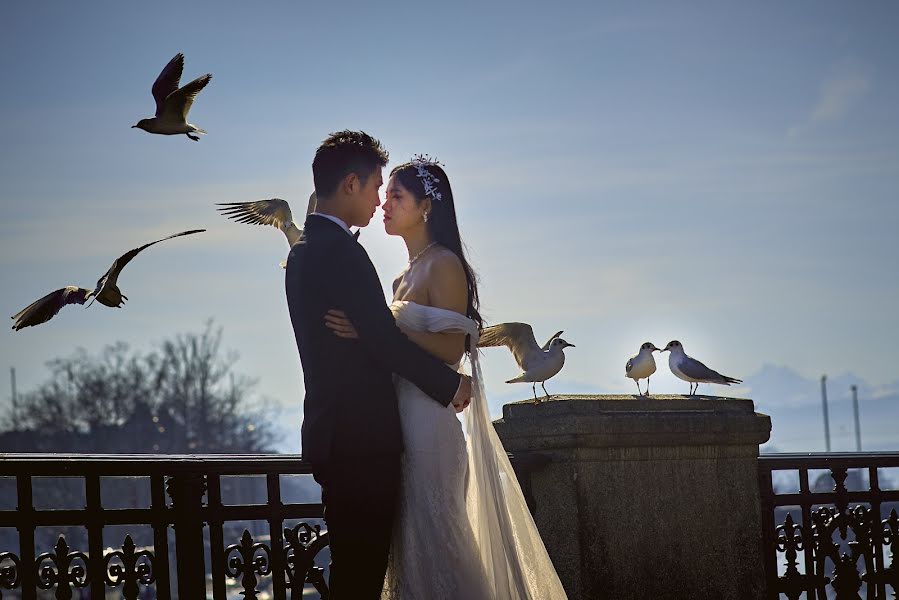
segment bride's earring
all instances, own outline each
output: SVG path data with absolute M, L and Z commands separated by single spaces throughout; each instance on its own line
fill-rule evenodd
M 428 217 L 429 213 L 428 212 L 424 212 L 423 215 L 423 220 L 426 224 L 428 221 Z

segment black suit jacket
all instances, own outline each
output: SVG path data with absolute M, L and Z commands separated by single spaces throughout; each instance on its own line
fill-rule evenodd
M 290 251 L 286 273 L 286 291 L 289 310 L 303 368 L 305 385 L 304 420 L 302 428 L 302 451 L 304 458 L 314 464 L 375 454 L 401 453 L 402 443 L 397 401 L 392 374 L 399 373 L 444 406 L 450 403 L 459 385 L 460 375 L 410 341 L 399 329 L 386 303 L 378 276 L 364 248 L 337 224 L 324 217 L 312 215 L 307 218 L 303 235 Z M 344 310 L 359 334 L 359 339 L 339 338 L 325 326 L 324 316 L 330 308 Z

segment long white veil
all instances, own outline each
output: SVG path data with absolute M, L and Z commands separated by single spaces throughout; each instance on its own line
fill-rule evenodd
M 467 488 L 466 509 L 494 600 L 563 600 L 567 597 L 537 529 L 509 460 L 490 419 L 477 347 L 478 327 L 471 319 L 452 311 L 431 307 L 424 311 L 403 310 L 410 302 L 396 301 L 390 306 L 398 320 L 417 329 L 439 332 L 458 331 L 470 335 L 470 359 L 472 371 L 472 402 L 463 416 L 468 447 L 469 478 Z
M 563 599 L 567 597 L 532 517 L 508 457 L 491 422 L 476 343 L 477 333 L 471 335 L 470 354 L 472 373 L 472 401 L 464 416 L 469 458 L 469 484 L 467 492 L 467 510 L 486 571 L 497 600 L 532 600 Z

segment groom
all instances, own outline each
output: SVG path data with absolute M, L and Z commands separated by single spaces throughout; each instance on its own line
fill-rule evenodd
M 378 600 L 383 586 L 399 484 L 402 441 L 393 373 L 401 374 L 442 405 L 453 403 L 459 412 L 471 396 L 471 382 L 416 346 L 399 330 L 385 302 L 381 284 L 368 255 L 349 230 L 349 226 L 366 227 L 380 203 L 377 189 L 383 184 L 382 170 L 389 157 L 379 141 L 362 132 L 343 131 L 330 135 L 317 149 L 312 167 L 318 201 L 315 212 L 307 217 L 302 237 L 291 249 L 286 272 L 286 291 L 290 315 L 304 371 L 305 391 L 302 455 L 312 465 L 314 478 L 321 486 L 331 550 L 330 592 L 332 600 Z M 339 338 L 325 326 L 325 314 L 332 308 L 343 310 L 357 329 L 359 339 Z

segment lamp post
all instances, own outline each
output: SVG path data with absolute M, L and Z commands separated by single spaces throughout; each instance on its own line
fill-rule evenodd
M 858 395 L 857 385 L 852 385 L 851 389 L 853 401 L 854 418 L 855 422 L 856 448 L 856 452 L 861 452 L 862 448 L 861 443 L 860 420 L 859 418 Z
M 831 445 L 829 423 L 827 397 L 826 382 L 827 376 L 822 374 L 821 379 L 821 390 L 822 398 L 823 416 L 825 435 L 826 452 L 831 452 Z
M 17 421 L 17 399 L 16 376 L 16 372 L 14 367 L 10 367 L 11 398 L 11 414 L 14 428 L 17 429 L 18 426 Z

